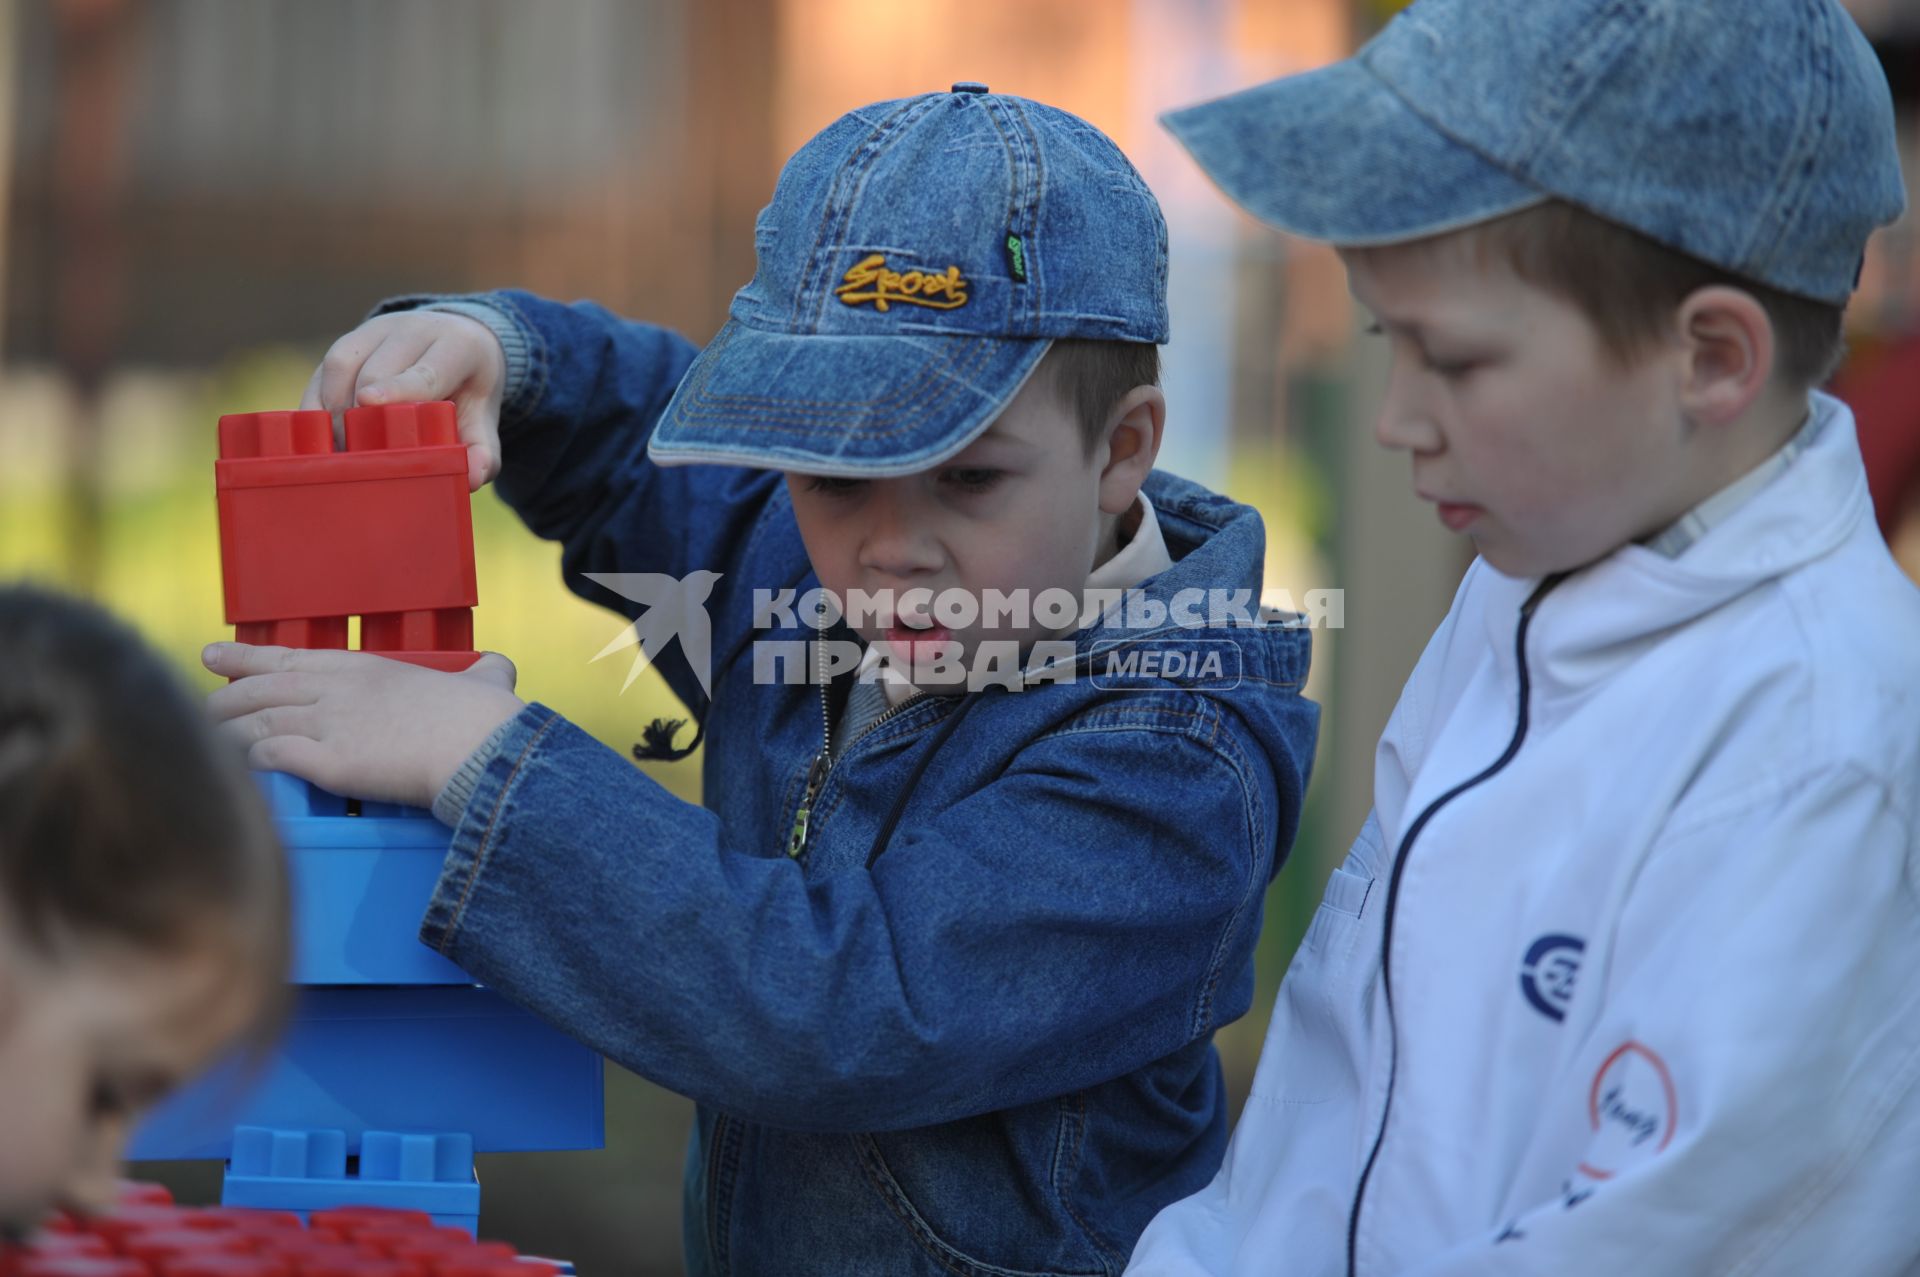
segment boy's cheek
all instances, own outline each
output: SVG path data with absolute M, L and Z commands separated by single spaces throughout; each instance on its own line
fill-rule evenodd
M 8 1096 L 0 1097 L 0 1129 L 8 1134 L 0 1144 L 0 1227 L 15 1232 L 31 1232 L 40 1214 L 51 1207 L 63 1190 L 66 1170 L 76 1159 L 79 1134 L 76 1129 L 61 1139 L 63 1100 L 57 1078 L 47 1078 L 31 1072 L 9 1074 Z M 30 1094 L 35 1102 L 29 1106 L 25 1100 Z

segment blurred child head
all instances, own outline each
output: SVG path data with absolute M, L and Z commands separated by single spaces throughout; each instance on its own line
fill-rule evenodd
M 286 870 L 266 806 L 236 750 L 215 736 L 197 699 L 135 633 L 94 606 L 34 588 L 0 587 L 0 1133 L 0 1228 L 18 1234 L 56 1205 L 92 1209 L 110 1206 L 126 1136 L 144 1109 L 237 1042 L 265 1044 L 281 1020 L 289 946 Z
M 1658 531 L 1777 451 L 1809 415 L 1809 393 L 1838 359 L 1840 311 L 1856 285 L 1869 233 L 1899 216 L 1904 201 L 1886 79 L 1864 37 L 1836 0 L 1749 0 L 1735 7 L 1675 2 L 1625 6 L 1605 0 L 1416 0 L 1351 59 L 1170 114 L 1166 123 L 1228 194 L 1270 224 L 1341 247 L 1354 293 L 1392 344 L 1394 369 L 1377 435 L 1412 458 L 1414 488 L 1497 569 L 1521 577 L 1575 568 Z

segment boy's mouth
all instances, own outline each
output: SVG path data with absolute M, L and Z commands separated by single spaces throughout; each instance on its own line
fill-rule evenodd
M 952 633 L 947 627 L 936 623 L 914 624 L 903 621 L 897 621 L 886 630 L 885 638 L 895 658 L 910 663 L 917 658 L 924 659 L 931 658 L 937 650 L 935 645 L 952 640 Z
M 1436 509 L 1439 519 L 1449 530 L 1457 533 L 1463 530 L 1483 513 L 1480 507 L 1469 504 L 1446 502 L 1437 502 Z

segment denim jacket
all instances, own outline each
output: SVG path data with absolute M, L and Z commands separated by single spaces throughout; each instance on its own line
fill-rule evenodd
M 1205 633 L 1237 647 L 1237 683 L 1217 692 L 1140 674 L 1118 688 L 1089 679 L 910 700 L 865 734 L 817 781 L 803 851 L 787 853 L 825 727 L 847 688 L 756 683 L 748 639 L 817 638 L 806 622 L 755 631 L 753 593 L 815 585 L 779 473 L 709 466 L 658 468 L 644 454 L 649 431 L 694 352 L 682 338 L 593 307 L 496 292 L 510 359 L 499 492 L 537 534 L 561 542 L 568 586 L 628 616 L 640 610 L 582 573 L 713 571 L 711 699 L 675 645 L 658 665 L 698 720 L 705 744 L 704 806 L 687 805 L 546 706 L 531 705 L 508 725 L 475 782 L 421 930 L 423 940 L 476 976 L 638 1073 L 699 1103 L 686 1163 L 684 1245 L 692 1274 L 1117 1274 L 1153 1213 L 1208 1183 L 1226 1148 L 1226 1099 L 1211 1032 L 1248 1009 L 1264 891 L 1293 839 L 1316 734 L 1317 709 L 1300 695 L 1310 648 L 1306 630 L 1257 621 Z M 1141 587 L 1158 598 L 1192 586 L 1260 589 L 1264 531 L 1253 510 L 1159 473 L 1147 485 L 1176 564 Z M 1080 654 L 1139 633 L 1097 626 L 1073 636 Z

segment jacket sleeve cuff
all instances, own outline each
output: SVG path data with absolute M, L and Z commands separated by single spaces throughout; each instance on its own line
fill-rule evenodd
M 475 787 L 486 766 L 499 751 L 511 724 L 511 720 L 498 727 L 464 760 L 434 800 L 431 810 L 437 819 L 451 827 L 457 827 L 472 798 Z
M 564 719 L 548 707 L 537 703 L 528 705 L 499 728 L 468 762 L 473 764 L 480 753 L 488 754 L 474 766 L 468 797 L 452 823 L 453 835 L 441 874 L 421 925 L 420 940 L 438 953 L 449 953 L 460 926 L 472 887 L 484 867 L 501 812 L 521 768 L 533 757 L 546 734 Z M 439 815 L 445 790 L 435 802 L 435 815 Z
M 490 294 L 416 294 L 392 297 L 377 304 L 368 317 L 411 310 L 427 310 L 460 315 L 483 324 L 499 342 L 505 358 L 505 382 L 503 386 L 501 424 L 503 433 L 529 409 L 535 396 L 533 372 L 535 338 L 510 307 Z

